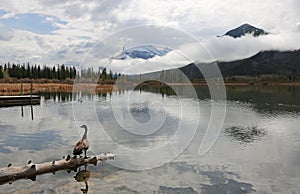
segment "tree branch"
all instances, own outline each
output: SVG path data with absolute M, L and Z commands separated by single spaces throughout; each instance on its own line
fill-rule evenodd
M 9 165 L 8 167 L 2 168 L 0 170 L 0 185 L 8 182 L 12 182 L 19 179 L 31 179 L 32 181 L 36 180 L 36 176 L 41 174 L 50 173 L 55 173 L 56 171 L 65 170 L 75 170 L 79 167 L 85 165 L 93 164 L 96 166 L 98 161 L 102 162 L 107 160 L 114 159 L 115 155 L 111 153 L 105 153 L 107 154 L 102 154 L 94 156 L 95 157 L 81 158 L 71 158 L 69 155 L 65 158 L 61 160 L 41 163 L 39 164 L 30 163 L 24 166 L 20 166 L 16 167 Z

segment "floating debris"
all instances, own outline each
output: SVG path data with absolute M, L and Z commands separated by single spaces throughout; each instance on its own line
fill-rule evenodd
M 266 133 L 265 129 L 257 127 L 258 126 L 246 126 L 248 127 L 240 126 L 231 126 L 233 127 L 226 128 L 225 131 L 225 135 L 232 137 L 235 140 L 243 144 L 248 144 L 253 142 L 266 135 Z

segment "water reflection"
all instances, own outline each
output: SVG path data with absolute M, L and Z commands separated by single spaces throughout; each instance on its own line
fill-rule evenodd
M 51 144 L 55 142 L 59 144 L 61 143 L 60 140 L 61 136 L 57 133 L 54 131 L 36 131 L 38 132 L 28 134 L 26 133 L 9 133 L 6 137 L 6 138 L 0 142 L 0 152 L 8 154 L 9 153 L 11 153 L 16 150 L 42 150 L 48 148 Z
M 261 87 L 256 86 L 240 87 L 234 86 L 232 87 L 227 87 L 227 99 L 232 100 L 246 102 L 250 102 L 256 110 L 260 113 L 265 115 L 272 114 L 281 114 L 286 112 L 295 113 L 300 112 L 300 101 L 298 100 L 300 97 L 300 87 L 292 86 L 286 87 L 288 86 L 259 86 Z
M 140 149 L 150 147 L 158 144 L 162 144 L 168 140 L 174 134 L 179 123 L 179 119 L 174 116 L 168 115 L 162 126 L 158 130 L 153 133 L 149 135 L 144 136 L 131 133 L 124 129 L 124 127 L 127 129 L 134 129 L 138 127 L 133 124 L 135 123 L 128 122 L 121 126 L 119 122 L 114 119 L 114 114 L 112 108 L 110 107 L 103 108 L 103 107 L 96 104 L 97 118 L 104 127 L 105 132 L 116 142 L 122 145 L 133 148 L 138 148 Z M 133 117 L 137 122 L 144 123 L 148 122 L 150 118 L 152 119 L 161 119 L 162 111 L 150 109 L 149 105 L 150 101 L 142 100 L 147 102 L 140 103 L 136 103 L 130 104 L 129 110 Z M 119 108 L 123 115 L 124 121 L 127 121 L 129 115 L 126 114 L 128 107 L 124 104 L 120 104 Z M 147 131 L 147 128 L 140 128 L 139 130 L 143 130 Z M 152 118 L 151 117 L 148 111 L 152 111 Z M 96 142 L 96 145 L 99 145 L 99 142 Z
M 134 89 L 141 91 L 139 92 L 144 91 L 146 91 L 156 93 L 160 93 L 162 97 L 176 95 L 176 93 L 171 87 L 164 85 L 165 86 L 159 85 L 155 85 L 151 86 L 147 85 L 140 85 Z M 176 89 L 176 86 L 175 87 Z
M 114 188 L 113 191 L 113 193 L 119 193 L 134 194 L 139 194 L 139 192 L 133 189 L 131 189 L 128 187 L 124 185 L 123 186 L 119 186 Z
M 287 112 L 292 112 L 296 113 L 300 111 L 300 101 L 297 99 L 300 99 L 300 87 L 296 86 L 233 86 L 227 86 L 226 89 L 227 100 L 247 103 L 251 103 L 254 109 L 263 114 L 270 114 Z M 172 86 L 176 91 L 176 95 L 173 89 L 167 86 L 141 86 L 136 89 L 160 94 L 163 96 L 181 95 L 184 96 L 189 94 L 185 91 L 183 86 Z M 208 87 L 204 86 L 195 86 L 196 91 L 199 99 L 203 100 L 206 99 L 210 99 L 210 92 Z
M 242 194 L 255 192 L 252 184 L 235 180 L 240 178 L 239 174 L 229 171 L 225 169 L 213 169 L 209 165 L 205 167 L 192 164 L 188 164 L 187 162 L 172 162 L 167 165 L 179 171 L 182 176 L 186 173 L 190 172 L 199 176 L 207 177 L 209 180 L 209 184 L 204 184 L 204 181 L 199 183 L 201 189 L 201 193 L 208 194 L 230 193 L 235 194 Z M 199 193 L 192 187 L 176 187 L 160 186 L 160 191 L 171 193 Z
M 287 112 L 296 113 L 300 111 L 300 101 L 298 100 L 300 97 L 300 87 L 294 86 L 235 86 L 226 87 L 227 100 L 246 103 L 250 103 L 252 107 L 262 114 L 273 114 Z M 96 97 L 104 99 L 113 95 L 123 95 L 127 90 L 120 90 L 113 93 L 99 93 L 95 94 L 87 92 L 77 92 L 73 93 L 63 92 L 39 93 L 44 97 L 45 101 L 51 100 L 56 102 L 87 101 L 94 101 Z M 185 91 L 183 86 L 172 86 L 172 88 L 167 86 L 151 86 L 144 85 L 134 88 L 140 92 L 144 91 L 161 94 L 162 99 L 163 98 L 176 95 L 182 96 L 189 95 Z M 195 86 L 196 91 L 199 99 L 203 100 L 206 99 L 210 99 L 210 93 L 208 87 L 202 86 Z
M 84 181 L 85 171 L 68 174 L 64 172 L 40 176 L 33 188 L 31 181 L 22 181 L 14 182 L 12 186 L 7 184 L 0 187 L 0 192 L 13 193 L 24 192 L 31 193 L 81 193 L 85 192 L 92 193 L 183 193 L 270 193 L 274 192 L 283 193 L 295 193 L 299 192 L 300 154 L 299 150 L 300 140 L 299 126 L 300 122 L 300 87 L 281 87 L 261 86 L 237 87 L 227 87 L 227 113 L 223 131 L 212 150 L 204 156 L 200 157 L 197 153 L 203 132 L 209 120 L 210 95 L 207 87 L 196 87 L 199 99 L 185 98 L 186 106 L 194 106 L 193 102 L 199 101 L 201 114 L 198 131 L 190 145 L 175 160 L 164 166 L 149 170 L 141 171 L 129 171 L 120 169 L 104 163 L 103 166 L 89 166 L 90 177 Z M 109 151 L 114 152 L 116 148 L 108 143 L 99 131 L 98 119 L 105 131 L 113 140 L 126 147 L 141 149 L 157 145 L 161 145 L 174 135 L 177 126 L 180 121 L 178 106 L 173 91 L 167 88 L 153 86 L 135 91 L 139 97 L 128 106 L 124 103 L 127 91 L 116 91 L 111 94 L 107 93 L 56 93 L 42 94 L 41 106 L 35 106 L 35 121 L 26 118 L 30 115 L 28 107 L 24 106 L 24 119 L 19 115 L 21 107 L 9 108 L 0 108 L 0 155 L 1 161 L 6 167 L 8 163 L 26 163 L 28 159 L 36 162 L 52 160 L 71 151 L 76 141 L 80 136 L 75 126 L 76 121 L 83 121 L 83 117 L 76 120 L 73 116 L 73 106 L 78 107 L 81 115 L 85 114 L 92 124 L 89 139 L 92 145 L 90 152 L 96 153 Z M 166 120 L 159 131 L 150 135 L 142 137 L 127 132 L 118 125 L 111 110 L 111 98 L 117 96 L 120 101 L 120 109 L 129 108 L 129 112 L 136 121 L 143 123 L 149 121 L 151 110 L 154 116 L 159 116 L 160 112 L 150 107 L 147 99 L 159 99 L 167 103 Z M 128 158 L 127 152 L 119 154 L 116 163 L 136 158 Z M 187 117 L 182 119 L 187 127 L 194 121 Z M 78 182 L 74 177 L 81 172 L 79 176 L 83 182 Z M 127 122 L 129 128 L 134 123 Z M 183 88 L 175 91 L 185 92 Z M 145 163 L 152 160 L 140 160 Z
M 203 171 L 199 172 L 203 175 L 206 175 L 210 180 L 212 184 L 209 185 L 205 184 L 201 184 L 202 188 L 202 192 L 205 194 L 215 194 L 224 193 L 239 194 L 243 194 L 255 192 L 255 191 L 252 184 L 238 181 L 227 177 L 225 175 L 225 171 L 215 170 L 213 171 Z
M 255 192 L 255 191 L 252 187 L 254 186 L 248 183 L 245 183 L 230 179 L 226 179 L 225 182 L 217 184 L 212 185 L 208 185 L 202 184 L 202 193 L 207 194 L 216 194 L 223 193 L 240 194 L 245 194 Z
M 174 187 L 160 186 L 159 189 L 159 193 L 174 193 L 178 194 L 176 193 L 181 194 L 181 193 L 184 194 L 197 194 L 197 192 L 191 187 L 182 187 L 184 188 L 178 187 Z
M 258 111 L 264 114 L 271 113 L 293 112 L 300 112 L 300 101 L 298 100 L 300 97 L 300 87 L 294 86 L 230 86 L 226 88 L 227 100 L 240 102 L 249 103 Z M 113 93 L 100 92 L 96 94 L 91 93 L 87 92 L 54 92 L 48 93 L 44 92 L 40 94 L 46 102 L 50 100 L 55 102 L 88 101 L 93 101 L 96 97 L 104 99 L 113 95 L 123 95 L 127 90 L 120 90 Z M 176 95 L 188 97 L 188 93 L 186 93 L 183 86 L 172 86 L 172 88 L 167 86 L 151 86 L 143 85 L 136 88 L 134 88 L 140 92 L 145 91 L 160 94 L 162 98 Z M 202 86 L 195 86 L 196 91 L 199 99 L 203 100 L 206 99 L 210 99 L 210 93 L 208 87 Z
M 47 100 L 51 100 L 49 99 L 59 102 L 63 102 L 72 101 L 73 99 L 73 97 L 75 97 L 81 93 L 75 93 L 75 96 L 74 93 L 68 92 L 42 92 L 44 93 L 39 93 Z
M 87 194 L 88 192 L 88 181 L 90 177 L 91 174 L 90 171 L 89 171 L 85 169 L 86 170 L 79 170 L 74 177 L 74 179 L 78 182 L 84 182 L 85 184 L 85 188 L 81 189 L 79 189 L 83 192 L 81 193 Z

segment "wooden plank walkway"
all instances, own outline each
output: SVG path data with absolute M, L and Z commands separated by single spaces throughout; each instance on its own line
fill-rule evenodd
M 0 107 L 18 106 L 25 105 L 39 105 L 40 103 L 40 96 L 36 95 L 32 95 L 32 98 L 31 95 L 21 95 L 19 96 L 0 96 Z

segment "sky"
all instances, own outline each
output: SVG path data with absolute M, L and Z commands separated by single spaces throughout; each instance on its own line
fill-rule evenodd
M 28 0 L 24 1 L 14 0 L 7 1 L 0 0 L 0 63 L 10 62 L 54 65 L 59 64 L 74 65 L 80 67 L 106 65 L 115 71 L 129 71 L 144 72 L 186 65 L 193 60 L 208 62 L 216 60 L 228 61 L 248 57 L 262 50 L 285 50 L 300 49 L 300 0 L 253 0 L 249 1 L 233 0 L 187 0 L 183 1 L 133 0 L 100 1 L 88 0 L 82 1 L 74 0 L 70 1 L 50 0 L 39 1 L 35 0 Z M 109 60 L 110 57 L 120 54 L 123 46 L 129 47 L 144 44 L 151 44 L 169 47 L 174 50 L 162 57 L 155 57 L 149 60 L 134 59 L 122 60 Z M 236 39 L 229 37 L 216 37 L 237 26 L 248 23 L 271 33 L 266 36 L 255 38 L 248 36 Z

